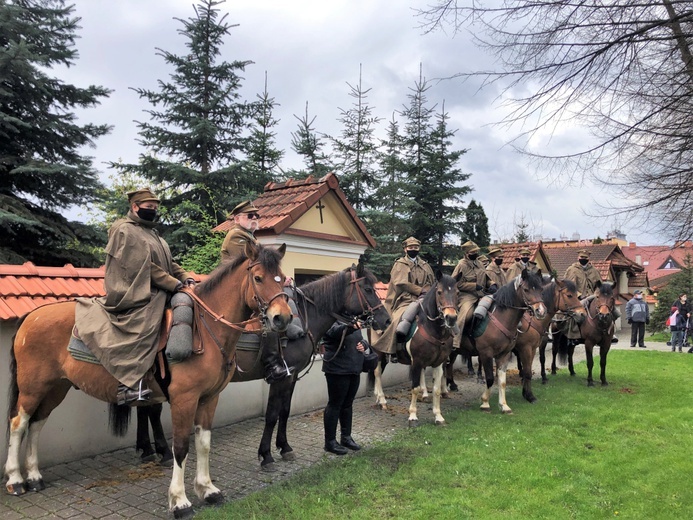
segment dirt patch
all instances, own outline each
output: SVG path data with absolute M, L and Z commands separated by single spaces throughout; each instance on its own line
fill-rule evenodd
M 125 482 L 133 482 L 153 478 L 165 477 L 162 466 L 155 462 L 142 464 L 142 465 L 138 467 L 119 474 L 111 478 L 98 480 L 91 483 L 85 486 L 85 489 L 90 489 L 98 487 L 112 487 L 117 486 Z

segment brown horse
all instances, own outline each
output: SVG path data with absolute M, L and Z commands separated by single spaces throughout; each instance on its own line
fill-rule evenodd
M 588 374 L 587 382 L 588 386 L 595 386 L 592 374 L 594 362 L 593 357 L 593 346 L 600 346 L 600 377 L 602 386 L 608 385 L 605 373 L 607 362 L 607 356 L 611 346 L 614 334 L 613 311 L 615 307 L 615 299 L 612 285 L 608 283 L 598 283 L 594 296 L 583 300 L 583 304 L 586 308 L 586 319 L 580 325 L 580 332 L 585 345 Z M 567 359 L 570 375 L 574 376 L 573 356 L 575 345 L 568 341 L 562 332 L 556 332 L 553 337 L 553 343 L 554 355 L 552 367 L 552 374 L 556 374 L 556 351 L 561 361 Z M 542 371 L 544 374 L 544 368 L 542 364 Z
M 316 352 L 316 343 L 338 318 L 350 319 L 355 318 L 363 320 L 377 330 L 383 330 L 389 325 L 390 317 L 376 294 L 374 286 L 377 281 L 375 276 L 360 262 L 358 265 L 301 286 L 296 293 L 297 308 L 307 331 L 307 336 L 289 341 L 283 353 L 286 363 L 295 369 L 293 376 L 271 384 L 265 416 L 265 426 L 258 452 L 262 470 L 275 471 L 275 461 L 271 452 L 271 442 L 275 427 L 279 421 L 276 439 L 276 445 L 283 460 L 295 460 L 295 456 L 287 438 L 287 425 L 291 410 L 291 402 L 296 383 L 300 378 L 300 372 L 310 365 Z M 162 464 L 166 461 L 167 442 L 160 421 L 161 405 L 155 406 L 138 408 L 138 430 L 137 445 L 153 454 L 147 428 L 147 417 L 141 417 L 139 413 L 152 409 L 153 416 L 148 415 L 153 428 L 156 451 L 162 455 Z M 238 368 L 234 374 L 232 382 L 262 379 L 264 370 L 256 350 L 236 350 Z M 268 334 L 267 341 L 277 341 L 276 334 Z
M 411 359 L 411 368 L 410 373 L 412 389 L 409 420 L 410 427 L 418 424 L 417 409 L 417 398 L 425 388 L 423 373 L 426 367 L 433 367 L 433 412 L 436 424 L 445 424 L 440 407 L 443 379 L 443 364 L 452 352 L 453 336 L 452 330 L 456 323 L 457 315 L 456 309 L 457 295 L 456 280 L 450 276 L 437 272 L 436 283 L 419 302 L 419 308 L 416 317 L 417 329 L 406 347 Z M 371 379 L 377 404 L 385 410 L 387 402 L 383 391 L 381 377 L 387 362 L 387 354 L 378 351 L 379 361 Z
M 220 490 L 214 486 L 209 474 L 209 458 L 212 422 L 219 394 L 228 383 L 235 369 L 235 346 L 242 329 L 254 312 L 268 330 L 284 330 L 291 319 L 291 312 L 282 289 L 284 278 L 279 265 L 286 249 L 283 245 L 277 250 L 249 244 L 245 251 L 246 255 L 220 266 L 194 291 L 195 317 L 203 352 L 170 367 L 171 380 L 167 390 L 172 412 L 174 464 L 172 479 L 168 494 L 170 509 L 177 518 L 193 515 L 192 506 L 185 493 L 183 477 L 189 448 L 190 434 L 194 425 L 197 466 L 194 488 L 197 496 L 212 504 L 224 500 Z M 107 402 L 115 402 L 118 383 L 102 366 L 75 360 L 68 352 L 67 347 L 74 324 L 76 302 L 63 302 L 42 307 L 30 313 L 20 322 L 11 351 L 11 368 L 8 459 L 5 467 L 7 493 L 18 495 L 45 487 L 39 468 L 37 455 L 40 430 L 53 410 L 60 404 L 71 387 L 79 388 L 87 394 Z M 27 475 L 26 480 L 21 473 L 20 446 L 26 436 L 27 444 L 24 465 Z
M 568 317 L 577 314 L 585 315 L 586 311 L 579 301 L 575 284 L 568 280 L 560 281 L 556 280 L 546 284 L 542 292 L 542 297 L 547 309 L 546 315 L 542 318 L 524 313 L 519 329 L 521 332 L 518 337 L 513 352 L 517 357 L 519 369 L 523 384 L 522 396 L 531 403 L 537 402 L 537 398 L 533 394 L 531 386 L 533 361 L 537 349 L 541 344 L 546 345 L 548 328 L 557 312 Z
M 480 365 L 483 366 L 486 382 L 486 389 L 482 395 L 481 411 L 490 411 L 490 390 L 494 382 L 494 359 L 497 367 L 499 383 L 499 405 L 503 413 L 513 413 L 506 401 L 506 372 L 511 353 L 519 334 L 518 326 L 525 311 L 542 319 L 546 314 L 546 307 L 542 299 L 543 281 L 540 275 L 523 270 L 521 275 L 499 289 L 494 295 L 494 303 L 490 312 L 486 328 L 480 336 L 476 337 L 466 331 L 461 335 L 460 347 L 463 356 L 478 355 Z

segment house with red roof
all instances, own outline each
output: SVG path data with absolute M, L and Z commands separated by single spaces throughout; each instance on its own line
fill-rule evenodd
M 503 262 L 501 267 L 506 270 L 517 261 L 515 260 L 520 257 L 520 251 L 527 248 L 530 252 L 530 262 L 535 262 L 543 274 L 550 274 L 552 270 L 551 261 L 544 251 L 542 241 L 536 242 L 528 242 L 504 244 L 496 244 L 503 250 Z
M 673 246 L 664 245 L 652 246 L 638 246 L 633 242 L 622 248 L 625 256 L 643 268 L 648 277 L 652 290 L 656 292 L 666 286 L 671 277 L 680 272 L 682 267 L 693 263 L 693 243 L 689 241 L 676 242 Z
M 255 234 L 259 242 L 277 247 L 283 243 L 287 244 L 287 252 L 282 262 L 283 270 L 288 276 L 292 276 L 299 285 L 312 279 L 344 269 L 356 263 L 368 247 L 375 247 L 376 243 L 341 190 L 336 175 L 331 173 L 318 179 L 311 177 L 301 180 L 290 179 L 285 182 L 271 182 L 266 185 L 262 194 L 253 201 L 260 214 L 259 227 Z M 227 232 L 234 223 L 231 219 L 214 228 L 215 232 Z

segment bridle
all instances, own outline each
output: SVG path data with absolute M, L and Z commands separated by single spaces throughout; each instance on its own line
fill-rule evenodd
M 615 304 L 614 297 L 610 297 L 610 304 L 598 304 L 597 300 L 599 296 L 595 296 L 595 297 L 586 308 L 587 318 L 592 322 L 596 322 L 602 325 L 604 324 L 605 317 L 611 317 L 613 310 L 613 305 Z M 593 302 L 597 302 L 597 313 L 594 317 L 590 313 L 590 308 Z M 603 313 L 600 311 L 602 307 L 606 307 L 609 313 Z
M 259 295 L 258 287 L 254 277 L 251 272 L 252 267 L 260 264 L 259 260 L 248 264 L 247 270 L 248 276 L 254 292 L 253 298 L 256 302 L 258 307 L 257 314 L 257 318 L 262 324 L 262 328 L 263 334 L 266 334 L 270 329 L 267 317 L 267 311 L 269 307 L 275 299 L 283 297 L 288 304 L 289 296 L 282 290 L 275 294 L 266 301 Z M 276 275 L 275 280 L 279 283 L 281 282 L 281 278 Z
M 576 314 L 575 310 L 581 308 L 585 307 L 578 301 L 576 305 L 565 310 L 561 309 L 561 299 L 566 292 L 568 292 L 568 287 L 564 287 L 559 289 L 558 296 L 556 304 L 557 312 L 565 315 L 569 317 L 573 316 Z
M 419 306 L 428 321 L 434 322 L 440 320 L 442 320 L 445 328 L 449 329 L 453 328 L 447 324 L 447 320 L 445 318 L 444 311 L 447 309 L 451 309 L 457 314 L 457 307 L 454 303 L 451 305 L 441 305 L 436 291 L 436 306 L 438 314 L 432 318 L 424 307 L 422 299 L 418 301 Z
M 518 306 L 508 305 L 505 307 L 509 308 L 526 311 L 531 317 L 535 317 L 535 312 L 532 305 L 541 304 L 544 302 L 541 298 L 535 301 L 529 301 L 525 298 L 524 294 L 521 294 L 521 298 L 523 302 L 524 306 Z M 519 291 L 519 288 L 523 286 L 524 281 L 519 281 L 519 283 L 516 282 L 515 287 L 515 291 L 517 295 Z
M 365 322 L 368 327 L 372 326 L 374 319 L 374 311 L 384 306 L 383 302 L 381 301 L 375 306 L 371 306 L 366 297 L 359 283 L 359 282 L 367 278 L 364 276 L 357 278 L 353 267 L 350 271 L 350 287 L 347 300 L 350 301 L 355 291 L 361 309 L 361 313 L 355 316 Z

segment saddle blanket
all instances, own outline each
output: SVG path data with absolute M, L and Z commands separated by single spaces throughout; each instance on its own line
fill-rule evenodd
M 99 360 L 95 357 L 84 343 L 80 339 L 75 336 L 73 330 L 73 333 L 68 344 L 67 349 L 74 359 L 84 362 L 95 364 L 100 364 Z

